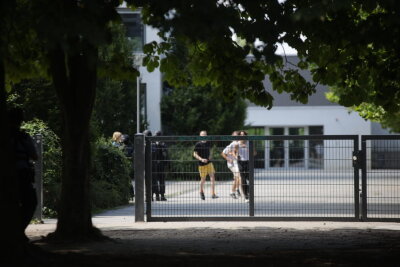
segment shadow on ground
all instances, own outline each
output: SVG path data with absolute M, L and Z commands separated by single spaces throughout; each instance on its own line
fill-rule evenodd
M 40 241 L 39 237 L 34 240 L 34 255 L 32 262 L 38 261 L 38 266 L 108 266 L 117 267 L 138 265 L 149 266 L 217 266 L 356 266 L 400 266 L 400 231 L 391 230 L 349 229 L 319 230 L 301 230 L 282 228 L 259 228 L 221 229 L 187 228 L 183 229 L 103 230 L 104 234 L 112 239 L 108 241 L 76 244 L 47 244 Z

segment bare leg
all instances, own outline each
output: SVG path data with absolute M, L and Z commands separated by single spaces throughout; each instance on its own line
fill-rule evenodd
M 246 196 L 244 194 L 244 192 L 242 184 L 242 179 L 240 174 L 238 174 L 238 188 L 240 192 L 242 197 Z
M 237 178 L 234 174 L 233 180 L 232 189 L 231 188 L 232 193 L 236 192 L 237 184 Z
M 200 187 L 200 193 L 204 193 L 204 185 L 206 180 L 206 176 L 202 177 L 201 176 Z
M 214 173 L 210 173 L 209 176 L 210 176 L 211 186 L 211 195 L 215 195 L 215 175 Z

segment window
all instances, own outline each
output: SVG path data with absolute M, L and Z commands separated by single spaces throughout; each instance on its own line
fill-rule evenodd
M 120 14 L 123 22 L 126 28 L 126 35 L 128 38 L 133 44 L 133 50 L 136 52 L 142 52 L 143 50 L 144 38 L 144 27 L 139 13 L 124 13 Z
M 269 159 L 270 157 L 269 163 L 269 167 L 285 167 L 285 153 L 284 140 L 273 140 L 270 142 Z M 284 135 L 285 129 L 286 128 L 270 128 L 269 130 L 269 134 L 272 135 Z
M 310 140 L 309 143 L 309 150 L 308 148 L 309 156 L 309 166 L 307 166 L 311 169 L 320 169 L 324 168 L 324 144 L 323 140 Z M 323 135 L 323 126 L 310 126 L 309 129 L 309 135 Z
M 265 141 L 255 141 L 254 143 L 254 147 L 256 151 L 256 155 L 254 157 L 254 168 L 265 168 Z M 246 130 L 248 133 L 248 135 L 255 135 L 264 136 L 265 134 L 265 128 L 263 127 L 255 127 L 250 129 Z
M 323 140 L 272 140 L 268 142 L 266 149 L 266 168 L 295 168 L 316 169 L 320 169 L 324 168 L 324 144 Z M 323 135 L 323 126 L 310 126 L 308 127 L 272 127 L 267 129 L 267 133 L 272 136 L 280 136 L 287 135 L 291 136 L 302 135 Z

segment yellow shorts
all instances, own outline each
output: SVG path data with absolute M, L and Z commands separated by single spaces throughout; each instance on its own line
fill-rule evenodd
M 209 164 L 202 166 L 200 166 L 198 167 L 200 175 L 201 178 L 205 178 L 208 175 L 213 174 L 215 173 L 215 169 L 214 168 L 213 163 L 209 163 Z

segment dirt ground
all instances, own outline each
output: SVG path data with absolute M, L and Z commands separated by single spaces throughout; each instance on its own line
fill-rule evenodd
M 140 264 L 144 266 L 247 266 L 400 266 L 400 224 L 392 223 L 343 223 L 321 222 L 280 222 L 258 223 L 252 222 L 230 223 L 219 222 L 211 223 L 145 223 L 132 226 L 122 225 L 98 225 L 104 234 L 111 239 L 107 241 L 77 244 L 46 244 L 39 239 L 54 229 L 52 227 L 40 226 L 29 227 L 28 235 L 35 245 L 32 250 L 40 251 L 37 257 L 38 266 L 105 266 L 122 267 Z

